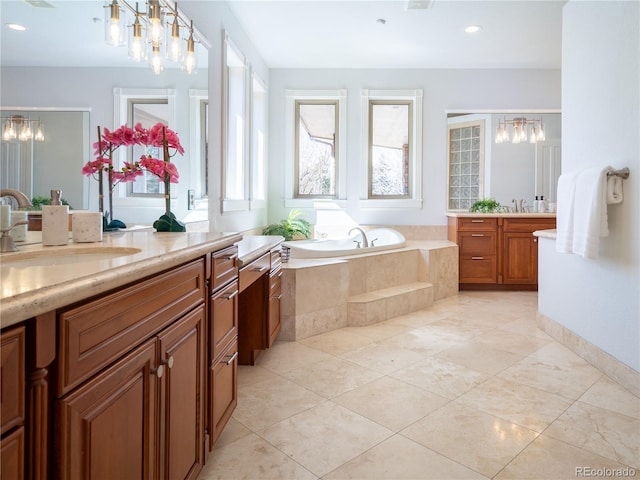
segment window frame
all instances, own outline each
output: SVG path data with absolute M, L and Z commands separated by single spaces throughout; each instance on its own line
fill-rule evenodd
M 252 68 L 250 86 L 251 91 L 250 98 L 250 146 L 249 155 L 250 163 L 249 167 L 250 187 L 250 210 L 267 209 L 267 188 L 268 166 L 268 88 L 266 84 L 256 72 Z M 264 96 L 263 113 L 263 131 L 264 137 L 262 147 L 262 152 L 260 152 L 260 145 L 256 128 L 258 112 L 256 110 L 256 84 Z M 259 170 L 261 166 L 263 177 L 261 186 L 259 184 Z M 257 193 L 260 186 L 263 194 L 261 198 Z
M 364 89 L 361 97 L 362 109 L 362 149 L 363 155 L 359 206 L 364 209 L 371 208 L 422 208 L 422 129 L 423 93 L 422 89 L 408 90 L 372 90 Z M 371 159 L 371 102 L 378 104 L 410 104 L 409 125 L 409 194 L 400 196 L 372 196 L 371 191 L 372 168 Z
M 337 90 L 286 90 L 285 133 L 285 152 L 288 168 L 285 168 L 285 208 L 312 208 L 314 204 L 319 201 L 330 200 L 337 204 L 346 205 L 347 185 L 346 139 L 347 125 L 347 89 Z M 335 160 L 336 164 L 336 194 L 331 196 L 296 196 L 298 188 L 297 181 L 298 177 L 297 156 L 296 150 L 298 142 L 296 136 L 297 130 L 297 110 L 296 106 L 298 101 L 305 103 L 318 102 L 322 104 L 329 102 L 336 102 L 336 140 L 335 144 L 336 154 Z

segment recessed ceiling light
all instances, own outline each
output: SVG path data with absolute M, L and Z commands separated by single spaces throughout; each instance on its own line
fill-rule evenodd
M 22 25 L 13 23 L 6 23 L 5 25 L 9 28 L 13 30 L 20 31 L 25 31 L 26 29 L 27 28 Z
M 479 25 L 470 25 L 465 28 L 465 32 L 468 33 L 476 33 L 482 29 L 483 28 Z

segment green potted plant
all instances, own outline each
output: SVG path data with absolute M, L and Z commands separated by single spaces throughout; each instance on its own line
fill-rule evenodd
M 297 209 L 292 209 L 287 218 L 282 220 L 278 223 L 269 225 L 264 228 L 262 232 L 263 235 L 279 235 L 284 237 L 288 241 L 301 238 L 307 239 L 311 237 L 311 225 L 306 219 L 299 218 L 303 213 Z
M 499 202 L 492 198 L 485 199 L 479 200 L 474 203 L 470 209 L 470 212 L 475 213 L 493 213 L 497 211 L 501 206 Z

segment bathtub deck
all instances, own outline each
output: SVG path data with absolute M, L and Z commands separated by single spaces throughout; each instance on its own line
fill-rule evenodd
M 446 240 L 408 241 L 407 246 L 397 249 L 338 258 L 314 259 L 292 259 L 283 266 L 282 328 L 279 339 L 289 341 L 298 340 L 348 326 L 361 326 L 383 321 L 390 317 L 427 308 L 435 301 L 458 294 L 458 246 Z

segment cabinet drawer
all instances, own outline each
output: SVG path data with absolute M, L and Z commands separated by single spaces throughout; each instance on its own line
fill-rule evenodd
M 532 232 L 539 230 L 552 229 L 556 227 L 556 218 L 504 218 L 503 229 L 506 232 Z
M 210 401 L 209 430 L 211 433 L 211 445 L 213 446 L 221 433 L 236 407 L 237 403 L 237 390 L 238 342 L 236 340 L 231 343 L 217 362 L 209 369 L 209 380 L 210 390 L 209 395 Z
M 463 218 L 458 218 L 458 230 L 463 231 L 471 231 L 486 230 L 493 231 L 497 230 L 497 218 L 470 218 L 467 217 Z
M 282 277 L 282 270 L 280 270 L 270 274 L 269 281 L 269 298 L 280 294 Z
M 25 464 L 25 432 L 24 427 L 20 427 L 10 434 L 2 438 L 0 445 L 0 479 L 22 480 L 25 478 L 24 470 Z
M 238 273 L 237 259 L 238 257 L 238 247 L 234 245 L 217 252 L 212 255 L 212 292 L 223 286 L 233 279 L 237 277 Z
M 497 232 L 460 232 L 458 236 L 459 252 L 461 256 L 495 255 L 497 252 Z
M 270 270 L 270 253 L 268 252 L 241 269 L 239 275 L 239 289 L 241 293 L 244 290 L 261 276 Z
M 210 344 L 211 348 L 209 362 L 213 361 L 218 358 L 230 340 L 237 336 L 238 284 L 238 280 L 211 297 L 210 310 L 212 313 L 212 324 L 210 327 Z
M 25 412 L 25 327 L 21 326 L 2 332 L 0 350 L 1 361 L 0 392 L 0 405 L 1 433 L 4 434 L 12 428 L 23 424 Z
M 204 258 L 161 274 L 102 298 L 59 314 L 59 357 L 58 396 L 65 393 L 107 365 L 114 361 L 133 347 L 203 302 L 206 297 Z
M 465 256 L 460 258 L 460 274 L 459 283 L 497 283 L 497 261 L 495 255 L 487 256 L 480 256 Z

